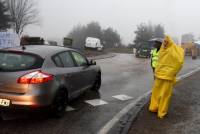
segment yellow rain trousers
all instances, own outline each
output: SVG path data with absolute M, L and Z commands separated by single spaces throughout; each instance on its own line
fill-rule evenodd
M 152 112 L 157 112 L 159 118 L 162 118 L 167 114 L 170 101 L 172 93 L 172 89 L 174 85 L 176 82 L 176 76 L 182 67 L 184 60 L 184 51 L 181 47 L 177 46 L 169 36 L 166 36 L 164 40 L 164 41 L 166 45 L 162 44 L 161 48 L 159 52 L 159 56 L 157 65 L 155 69 L 155 79 L 152 91 L 152 94 L 149 109 Z

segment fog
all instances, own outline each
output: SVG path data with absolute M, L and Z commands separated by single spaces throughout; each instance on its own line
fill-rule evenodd
M 41 23 L 39 26 L 30 26 L 25 30 L 24 34 L 28 34 L 34 36 L 42 36 L 48 39 L 60 40 L 70 32 L 70 31 L 75 25 L 80 24 L 84 25 L 92 21 L 98 21 L 103 28 L 112 27 L 118 31 L 121 36 L 123 43 L 127 44 L 133 41 L 134 37 L 134 32 L 136 29 L 137 25 L 143 22 L 147 23 L 150 22 L 153 24 L 160 24 L 164 25 L 167 34 L 179 38 L 181 34 L 187 33 L 189 32 L 194 34 L 196 38 L 200 36 L 200 7 L 200 0 L 37 0 L 40 13 Z

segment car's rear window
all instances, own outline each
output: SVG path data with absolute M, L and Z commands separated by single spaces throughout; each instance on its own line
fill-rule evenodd
M 38 56 L 30 54 L 21 53 L 11 52 L 0 52 L 0 72 L 9 72 L 22 71 L 34 69 L 41 68 L 43 63 L 43 59 Z

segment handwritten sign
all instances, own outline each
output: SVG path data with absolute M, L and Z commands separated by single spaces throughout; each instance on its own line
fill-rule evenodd
M 5 48 L 13 47 L 20 46 L 20 40 L 17 34 L 5 32 L 0 32 L 0 49 Z

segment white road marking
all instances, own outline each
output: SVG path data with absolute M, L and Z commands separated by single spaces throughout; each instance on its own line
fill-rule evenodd
M 69 106 L 68 106 L 65 111 L 68 112 L 70 111 L 74 111 L 75 109 Z
M 91 100 L 86 100 L 85 102 L 93 106 L 98 106 L 108 104 L 106 101 L 99 99 L 95 99 Z
M 185 74 L 181 75 L 177 78 L 177 80 L 181 80 L 191 76 L 192 75 L 200 71 L 200 67 L 197 68 Z
M 122 94 L 120 95 L 112 96 L 112 97 L 122 101 L 124 101 L 128 100 L 133 99 L 133 97 Z
M 109 121 L 96 133 L 99 134 L 105 134 L 109 133 L 109 132 L 117 122 L 119 122 L 122 117 L 127 114 L 130 110 L 136 106 L 137 106 L 137 104 L 140 100 L 148 98 L 149 95 L 150 97 L 151 91 L 149 91 L 147 92 L 141 96 L 136 99 L 136 100 L 132 102 L 124 108 L 118 113 Z M 182 80 L 189 77 L 197 72 L 199 72 L 200 71 L 200 67 L 197 68 L 193 70 L 188 73 L 181 75 L 176 79 L 181 80 Z
M 148 97 L 150 95 L 151 91 L 149 91 L 143 95 L 139 97 L 135 100 L 129 104 L 118 113 L 109 121 L 96 133 L 99 134 L 108 134 L 111 129 L 116 123 L 120 121 L 121 118 L 125 115 L 134 107 L 139 103 L 137 102 L 139 102 L 143 99 Z

